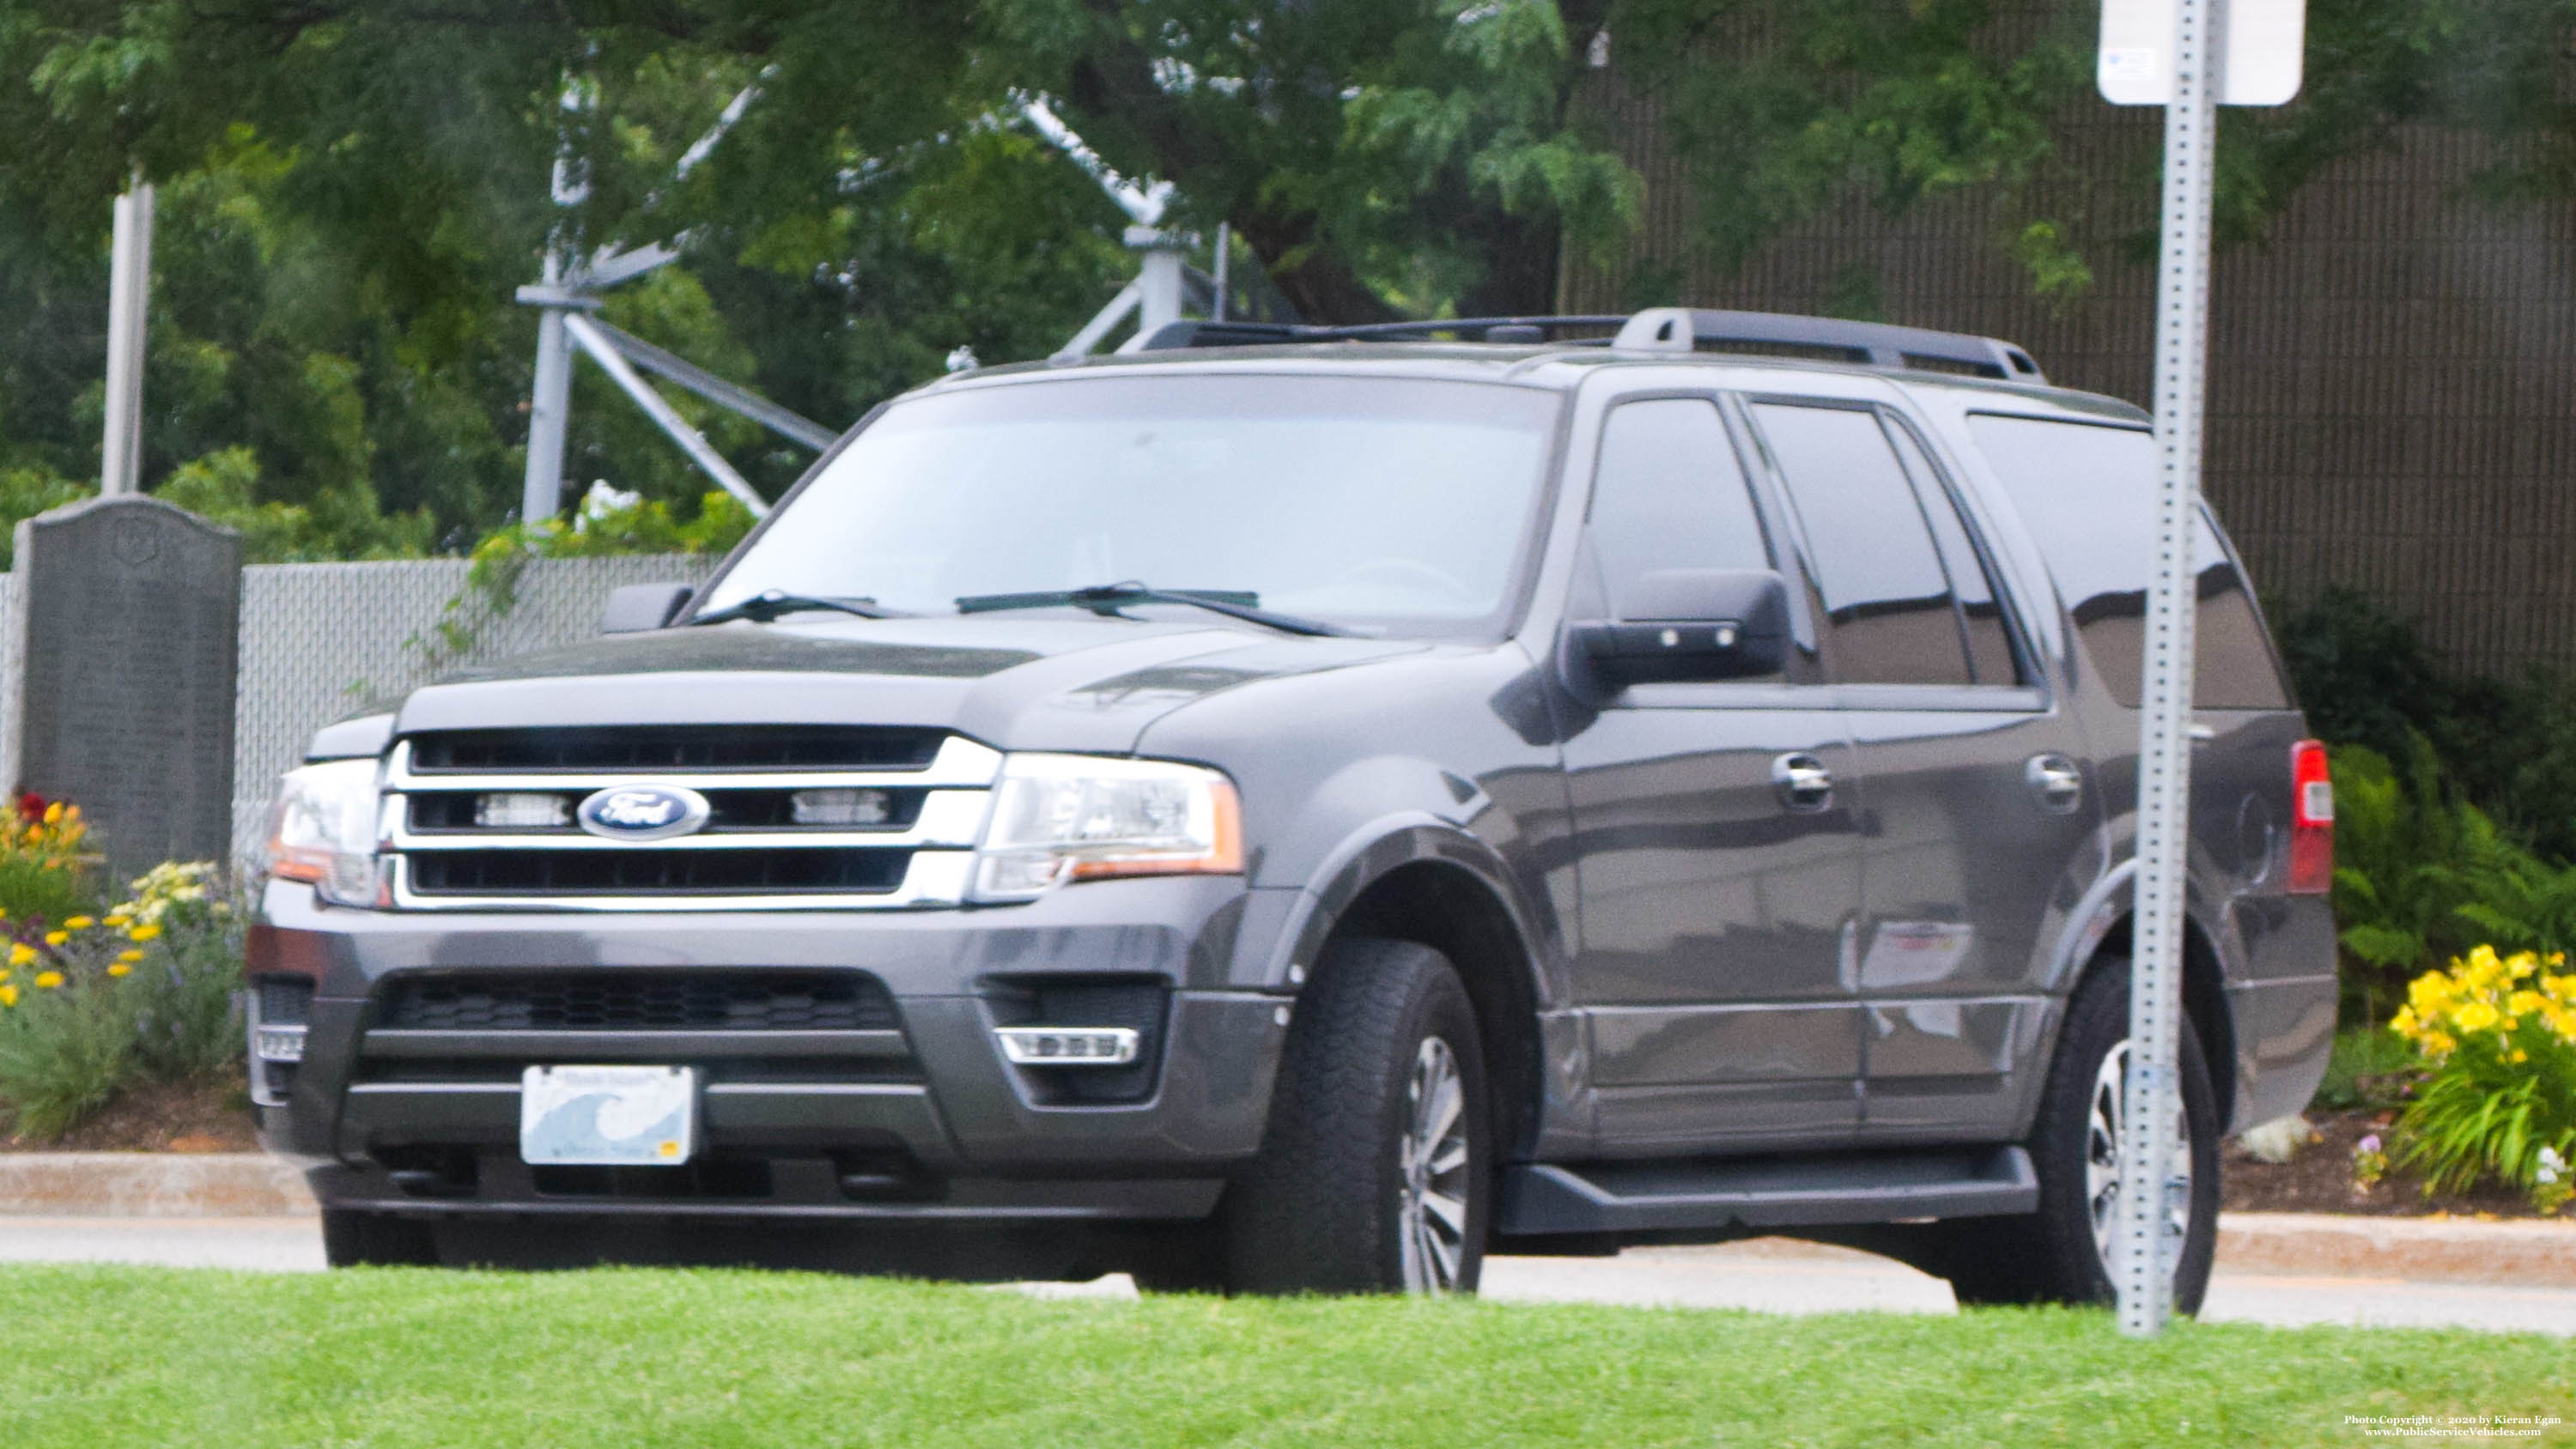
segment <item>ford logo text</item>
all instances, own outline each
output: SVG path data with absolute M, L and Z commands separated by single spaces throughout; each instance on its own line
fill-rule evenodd
M 707 798 L 693 790 L 672 786 L 635 785 L 607 787 L 586 797 L 575 813 L 582 830 L 603 838 L 634 841 L 661 840 L 698 832 L 707 822 L 711 808 Z

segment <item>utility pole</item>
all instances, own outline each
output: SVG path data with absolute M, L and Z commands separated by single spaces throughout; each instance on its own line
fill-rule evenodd
M 155 190 L 136 166 L 128 189 L 114 204 L 101 478 L 101 495 L 130 494 L 140 492 L 142 403 Z

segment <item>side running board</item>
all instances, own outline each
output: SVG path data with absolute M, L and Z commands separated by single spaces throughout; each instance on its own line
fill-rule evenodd
M 1496 1228 L 1504 1236 L 1626 1233 L 1859 1224 L 1912 1219 L 2020 1214 L 2036 1210 L 2039 1190 L 2029 1157 L 2019 1145 L 1913 1152 L 1632 1163 L 1524 1164 L 1505 1169 Z

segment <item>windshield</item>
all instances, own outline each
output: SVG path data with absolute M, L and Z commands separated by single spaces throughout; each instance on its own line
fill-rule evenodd
M 1261 608 L 1370 633 L 1469 635 L 1494 628 L 1509 606 L 1550 453 L 1558 400 L 1550 392 L 1488 384 L 1354 377 L 1174 375 L 1076 380 L 981 388 L 901 402 L 856 438 L 711 588 L 699 608 L 707 613 L 768 592 L 871 600 L 882 609 L 923 614 L 955 612 L 959 598 L 1082 588 L 1131 581 L 1170 591 L 1226 591 Z

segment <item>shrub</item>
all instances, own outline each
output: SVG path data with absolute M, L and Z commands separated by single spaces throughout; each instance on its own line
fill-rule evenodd
M 0 1094 L 21 1137 L 51 1141 L 138 1081 L 196 1081 L 230 1068 L 240 1047 L 240 1023 L 234 996 L 241 982 L 239 914 L 223 896 L 212 864 L 163 865 L 133 882 L 132 896 L 102 914 L 74 913 L 53 924 L 14 918 L 0 971 Z
M 2400 1119 L 2401 1161 L 2423 1170 L 2428 1189 L 2465 1189 L 2488 1175 L 2523 1190 L 2546 1212 L 2567 1201 L 2566 1162 L 2576 1155 L 2576 973 L 2567 972 L 2564 956 L 2522 952 L 2505 957 L 2482 945 L 2444 970 L 2427 973 L 2410 984 L 2408 1003 L 2391 1019 L 2391 1030 L 2415 1047 L 2427 1075 Z
M 2355 591 L 2337 587 L 2302 608 L 2276 610 L 2276 640 L 2314 732 L 2332 744 L 2364 746 L 2385 759 L 2408 760 L 2417 734 L 2428 740 L 2442 763 L 2445 781 L 2510 837 L 2554 863 L 2576 863 L 2576 814 L 2563 806 L 2576 792 L 2576 679 L 2563 672 L 2534 668 L 2510 679 L 2452 671 L 2437 658 L 2414 625 Z

